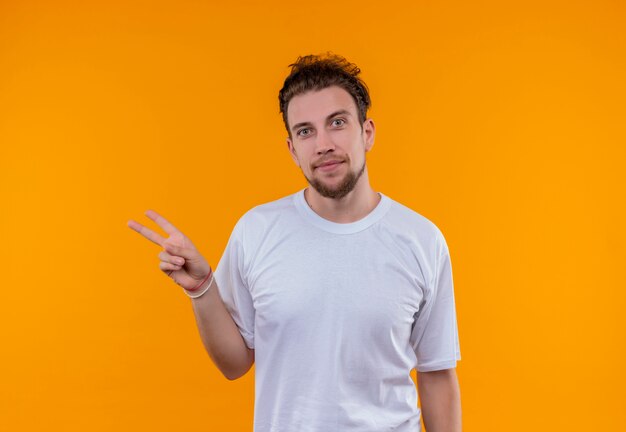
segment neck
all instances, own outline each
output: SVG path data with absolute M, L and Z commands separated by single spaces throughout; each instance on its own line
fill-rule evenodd
M 312 210 L 322 217 L 333 222 L 340 223 L 349 223 L 357 221 L 368 215 L 378 204 L 381 197 L 370 187 L 366 169 L 362 175 L 354 189 L 342 198 L 338 199 L 328 198 L 321 195 L 312 187 L 308 187 L 304 193 L 305 199 Z

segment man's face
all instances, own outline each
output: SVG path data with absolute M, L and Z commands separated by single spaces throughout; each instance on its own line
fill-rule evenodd
M 348 92 L 336 85 L 317 91 L 312 91 L 293 97 L 288 105 L 287 116 L 292 138 L 287 138 L 287 142 L 292 158 L 301 169 L 309 184 L 324 197 L 341 199 L 354 189 L 365 169 L 365 154 L 372 147 L 374 140 L 374 125 L 372 119 L 367 119 L 361 129 L 356 104 Z

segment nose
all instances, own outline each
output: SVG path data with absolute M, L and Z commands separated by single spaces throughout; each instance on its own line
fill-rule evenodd
M 330 151 L 334 151 L 335 145 L 329 133 L 325 130 L 321 130 L 318 134 L 316 138 L 316 154 L 320 155 L 324 154 Z

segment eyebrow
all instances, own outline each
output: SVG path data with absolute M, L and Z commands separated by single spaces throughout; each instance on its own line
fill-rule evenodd
M 338 115 L 344 115 L 351 116 L 350 112 L 344 109 L 342 109 L 332 113 L 326 117 L 326 120 L 329 120 L 334 117 Z M 310 122 L 301 122 L 296 124 L 290 129 L 293 131 L 303 126 L 309 126 L 313 124 Z

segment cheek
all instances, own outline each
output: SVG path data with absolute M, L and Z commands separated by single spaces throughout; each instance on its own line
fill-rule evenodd
M 300 169 L 305 170 L 309 170 L 309 160 L 301 153 L 295 153 L 297 154 L 293 155 L 294 160 Z
M 290 154 L 296 164 L 301 168 L 307 165 L 308 161 L 307 155 L 305 153 L 304 149 L 300 148 L 296 150 L 294 147 Z

